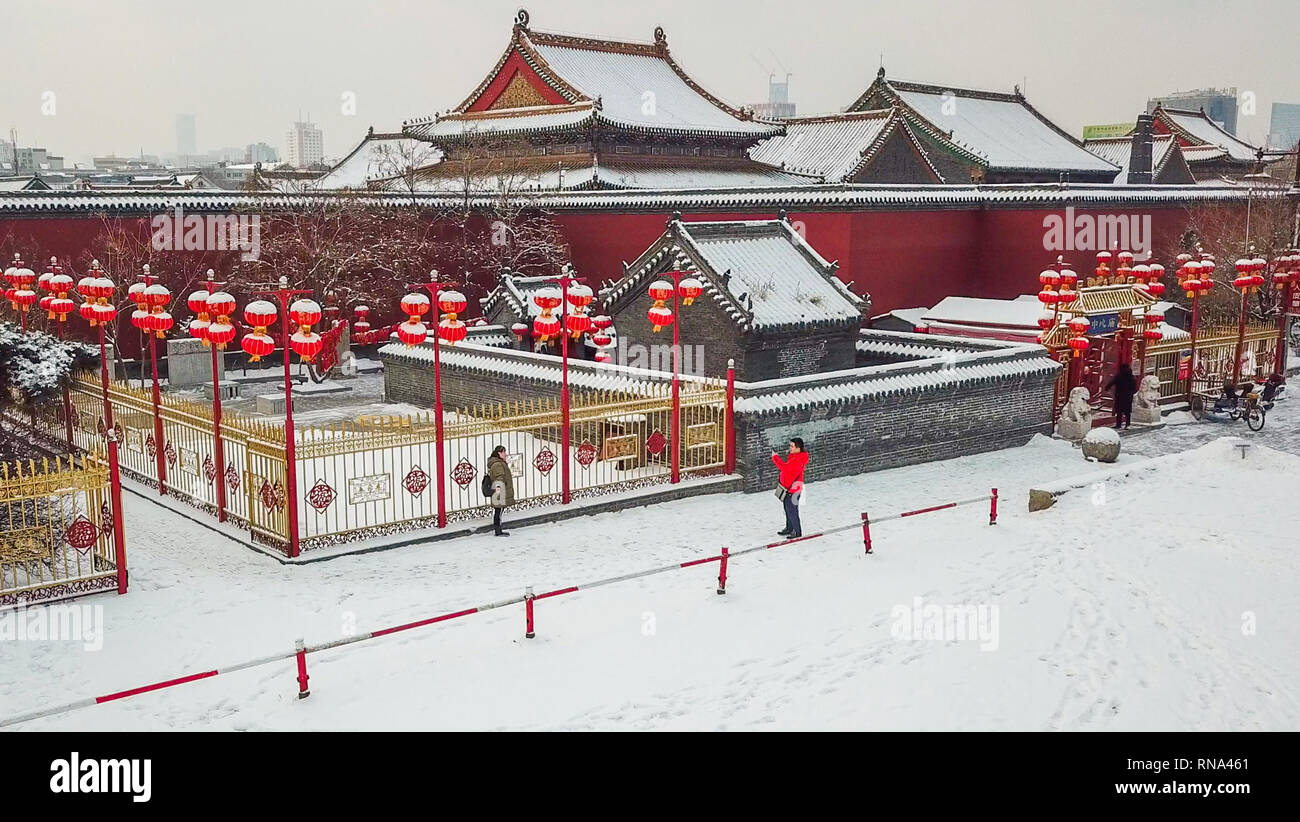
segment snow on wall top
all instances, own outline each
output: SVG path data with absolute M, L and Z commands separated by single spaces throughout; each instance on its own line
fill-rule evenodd
M 1112 164 L 1089 152 L 1043 121 L 1020 99 L 989 99 L 983 96 L 963 96 L 961 92 L 899 90 L 898 94 L 904 102 L 945 133 L 951 131 L 953 140 L 986 159 L 991 167 L 1015 170 L 1051 170 L 1103 172 L 1116 170 Z

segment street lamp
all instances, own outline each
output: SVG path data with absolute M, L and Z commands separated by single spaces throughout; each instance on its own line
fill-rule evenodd
M 226 283 L 217 283 L 213 269 L 208 268 L 204 291 L 197 291 L 188 298 L 188 307 L 198 315 L 190 324 L 190 334 L 201 340 L 204 346 L 210 348 L 213 380 L 213 422 L 215 469 L 214 480 L 218 522 L 224 522 L 227 518 L 226 509 L 224 447 L 221 433 L 222 411 L 220 380 L 220 367 L 224 364 L 223 353 L 228 343 L 234 339 L 236 330 L 230 319 L 236 308 L 236 301 L 232 295 L 218 289 Z
M 1202 294 L 1211 290 L 1214 285 L 1214 273 L 1216 266 L 1213 256 L 1202 252 L 1198 247 L 1197 259 L 1188 253 L 1178 255 L 1177 260 L 1179 267 L 1177 274 L 1180 286 L 1192 303 L 1192 313 L 1189 345 L 1191 354 L 1188 364 L 1187 384 L 1185 396 L 1190 405 L 1194 387 L 1195 373 L 1198 357 L 1197 347 L 1199 319 L 1199 301 Z
M 679 373 L 680 339 L 678 316 L 681 305 L 689 306 L 704 290 L 699 280 L 680 270 L 673 270 L 664 274 L 673 281 L 657 280 L 649 285 L 648 292 L 654 302 L 646 315 L 656 334 L 663 326 L 671 325 L 673 329 L 670 440 L 671 447 L 670 462 L 670 483 L 680 482 L 680 384 Z M 666 303 L 670 297 L 674 303 L 672 309 L 667 308 Z
M 154 419 L 154 449 L 159 495 L 165 495 L 166 463 L 164 451 L 164 434 L 160 410 L 160 390 L 158 374 L 156 340 L 165 338 L 166 334 L 174 325 L 174 318 L 165 310 L 171 299 L 170 291 L 151 275 L 149 264 L 144 264 L 139 281 L 130 287 L 128 294 L 139 307 L 132 313 L 131 322 L 147 338 L 152 372 L 152 403 Z
M 317 303 L 305 297 L 290 303 L 294 297 L 312 294 L 308 289 L 289 289 L 287 277 L 281 276 L 277 288 L 254 291 L 255 296 L 273 298 L 278 304 L 278 310 L 282 318 L 283 363 L 285 399 L 285 481 L 287 504 L 286 512 L 289 538 L 288 554 L 292 559 L 299 555 L 299 526 L 297 514 L 296 439 L 293 418 L 292 383 L 290 369 L 290 349 L 299 354 L 303 361 L 310 362 L 323 345 L 320 335 L 312 331 L 312 327 L 321 317 L 321 308 Z M 263 300 L 256 300 L 245 309 L 245 318 L 254 328 L 257 342 L 248 344 L 260 352 L 271 353 L 264 345 L 265 329 L 275 322 L 275 305 Z
M 119 594 L 126 594 L 127 584 L 123 514 L 118 449 L 119 445 L 112 414 L 112 406 L 109 394 L 109 376 L 106 352 L 106 326 L 116 319 L 117 310 L 112 302 L 115 285 L 100 268 L 98 260 L 93 260 L 89 274 L 77 283 L 77 290 L 84 300 L 78 313 L 93 327 L 98 327 L 101 367 L 101 381 L 105 434 L 108 450 L 115 558 Z
M 457 315 L 464 311 L 467 301 L 461 293 L 454 290 L 456 283 L 439 281 L 439 272 L 435 269 L 430 271 L 428 282 L 408 284 L 408 288 L 426 290 L 429 296 L 417 293 L 406 295 L 401 302 L 402 311 L 408 315 L 407 322 L 400 324 L 397 331 L 399 339 L 409 347 L 424 343 L 429 331 L 420 318 L 429 311 L 431 303 L 436 303 L 440 312 L 446 312 L 438 321 L 434 343 L 434 383 L 435 391 L 434 406 L 436 446 L 435 450 L 437 507 L 437 528 L 446 528 L 444 428 L 440 378 L 440 344 L 444 340 L 452 344 L 465 338 L 467 330 Z

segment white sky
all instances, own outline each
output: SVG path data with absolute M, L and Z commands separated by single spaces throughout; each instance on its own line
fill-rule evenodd
M 265 141 L 283 153 L 285 133 L 301 109 L 323 128 L 327 158 L 348 152 L 370 126 L 395 131 L 405 119 L 457 105 L 495 62 L 506 45 L 519 0 L 102 0 L 4 0 L 0 16 L 0 137 L 17 127 L 20 146 L 37 145 L 81 163 L 95 155 L 175 152 L 175 115 L 195 113 L 199 151 Z M 1084 124 L 1130 121 L 1153 95 L 1205 86 L 1236 86 L 1255 95 L 1255 113 L 1240 115 L 1239 134 L 1257 144 L 1265 140 L 1272 101 L 1300 102 L 1300 3 L 1290 0 L 1094 0 L 1087 2 L 1004 0 L 865 2 L 861 0 L 657 0 L 653 3 L 588 0 L 524 0 L 534 29 L 649 41 L 656 25 L 664 26 L 674 57 L 704 86 L 735 105 L 766 100 L 766 73 L 752 57 L 772 67 L 774 55 L 792 71 L 791 96 L 803 114 L 842 109 L 873 80 L 882 52 L 890 77 L 1006 91 L 1023 82 L 1030 102 L 1076 136 Z M 356 94 L 356 116 L 341 113 L 343 92 Z M 43 93 L 54 92 L 54 114 L 42 113 Z

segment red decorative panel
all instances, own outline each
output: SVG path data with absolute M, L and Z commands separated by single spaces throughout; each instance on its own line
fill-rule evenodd
M 576 448 L 576 459 L 584 468 L 588 467 L 595 460 L 597 453 L 596 447 L 588 441 L 585 441 Z
M 209 483 L 212 483 L 216 474 L 216 467 L 210 455 L 205 455 L 203 466 L 203 473 Z
M 555 454 L 547 448 L 543 447 L 537 454 L 533 461 L 535 468 L 544 475 L 549 473 L 554 467 L 557 461 Z
M 107 431 L 104 420 L 101 416 L 97 421 L 97 431 L 100 436 L 106 436 L 106 431 Z
M 277 508 L 277 498 L 274 490 L 268 481 L 265 481 L 259 490 L 259 498 L 265 508 L 271 510 Z
M 474 479 L 477 472 L 473 465 L 463 457 L 451 471 L 451 477 L 462 489 L 468 486 Z
M 226 483 L 231 491 L 237 491 L 240 485 L 240 477 L 234 466 L 228 466 L 225 475 Z
M 647 452 L 656 456 L 663 452 L 667 445 L 667 440 L 660 431 L 656 430 L 647 437 L 645 445 Z
M 113 512 L 108 502 L 106 501 L 101 504 L 101 530 L 104 534 L 108 534 L 112 532 L 114 524 Z
M 177 462 L 177 452 L 172 442 L 168 441 L 165 446 L 164 451 L 169 467 L 174 469 Z
M 146 437 L 145 444 L 145 450 L 150 459 L 154 458 L 156 454 L 157 445 L 152 435 L 151 434 Z
M 308 503 L 312 505 L 318 512 L 322 512 L 332 504 L 337 495 L 333 488 L 322 480 L 318 480 L 316 484 L 309 490 L 306 496 Z
M 413 496 L 418 496 L 429 486 L 429 476 L 419 465 L 415 465 L 410 470 L 405 477 L 403 481 L 403 485 L 408 492 Z
M 84 554 L 94 545 L 99 535 L 99 530 L 92 521 L 83 515 L 79 515 L 69 527 L 65 533 L 65 540 L 75 549 Z

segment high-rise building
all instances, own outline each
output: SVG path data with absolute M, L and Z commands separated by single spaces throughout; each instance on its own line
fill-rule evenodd
M 183 157 L 194 157 L 197 153 L 196 118 L 194 114 L 181 114 L 176 116 L 176 134 L 177 154 Z
M 313 123 L 304 121 L 296 121 L 291 127 L 286 136 L 285 160 L 295 168 L 307 168 L 320 163 L 323 158 L 323 139 L 321 130 Z
M 1147 114 L 1153 113 L 1158 103 L 1162 108 L 1195 112 L 1203 110 L 1209 118 L 1231 134 L 1236 135 L 1238 114 L 1238 91 L 1236 87 L 1219 89 L 1213 88 L 1198 89 L 1184 92 L 1176 92 L 1169 95 L 1148 99 Z
M 767 102 L 754 104 L 752 108 L 756 116 L 761 119 L 786 119 L 796 117 L 796 104 L 789 101 L 789 80 L 790 74 L 786 74 L 783 80 L 778 81 L 774 72 L 769 74 L 769 94 Z
M 274 148 L 264 142 L 258 142 L 247 146 L 244 158 L 244 163 L 273 163 L 277 161 L 278 157 Z
M 1300 140 L 1300 104 L 1275 102 L 1272 104 L 1268 144 L 1272 148 L 1294 150 Z

